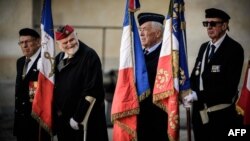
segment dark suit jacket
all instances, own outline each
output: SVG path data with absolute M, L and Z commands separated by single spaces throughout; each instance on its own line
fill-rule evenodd
M 80 42 L 79 49 L 71 60 L 69 64 L 58 70 L 58 65 L 62 59 L 65 53 L 60 53 L 56 58 L 56 70 L 55 79 L 54 100 L 54 104 L 55 112 L 61 111 L 61 117 L 65 122 L 65 123 L 69 123 L 70 118 L 73 117 L 76 121 L 80 123 L 83 119 L 85 115 L 84 106 L 86 101 L 84 97 L 89 96 L 96 97 L 96 101 L 89 118 L 87 140 L 105 141 L 108 140 L 107 129 L 106 124 L 104 104 L 104 93 L 101 63 L 99 58 L 95 51 L 84 44 L 85 43 Z M 58 114 L 55 116 L 60 116 Z
M 153 140 L 158 141 L 168 141 L 167 128 L 167 119 L 168 121 L 167 113 L 154 104 L 152 98 L 152 93 L 154 85 L 158 62 L 161 48 L 161 43 L 156 50 L 147 55 L 145 55 L 145 59 L 148 75 L 151 92 L 149 96 L 140 102 L 140 112 L 138 116 L 137 123 L 137 127 L 138 141 L 149 141 Z
M 191 86 L 194 91 L 198 92 L 198 98 L 200 102 L 205 103 L 209 106 L 212 106 L 217 104 L 226 103 L 232 103 L 232 100 L 237 93 L 238 89 L 238 85 L 240 80 L 242 69 L 244 58 L 244 53 L 243 49 L 240 44 L 235 41 L 229 37 L 227 35 L 224 40 L 210 61 L 205 67 L 203 74 L 201 71 L 201 67 L 198 67 L 201 62 L 202 62 L 202 58 L 204 53 L 208 46 L 208 42 L 202 44 L 191 75 Z M 202 76 L 204 89 L 203 94 L 200 94 L 199 84 L 200 84 L 199 78 L 201 74 Z M 197 67 L 200 73 L 197 75 L 195 74 Z
M 37 69 L 37 62 L 40 57 L 40 55 L 39 55 L 31 67 L 24 79 L 22 79 L 22 73 L 25 61 L 25 56 L 22 57 L 17 60 L 16 66 L 17 72 L 15 88 L 15 107 L 14 126 L 14 135 L 17 136 L 34 136 L 33 140 L 38 139 L 36 135 L 38 134 L 38 123 L 31 116 L 31 114 L 32 102 L 28 101 L 30 100 L 29 93 L 29 83 L 32 81 L 37 81 L 38 79 L 38 75 L 39 71 Z
M 204 104 L 207 104 L 207 107 L 209 107 L 220 104 L 232 104 L 232 106 L 223 110 L 218 111 L 209 113 L 209 129 L 213 128 L 218 130 L 218 127 L 232 127 L 231 125 L 235 123 L 236 116 L 235 105 L 231 103 L 233 103 L 233 98 L 237 97 L 238 91 L 238 85 L 240 80 L 244 58 L 244 52 L 242 46 L 227 35 L 226 36 L 222 43 L 213 56 L 210 61 L 205 67 L 203 73 L 201 71 L 201 66 L 203 55 L 208 46 L 209 41 L 201 45 L 191 76 L 191 86 L 192 90 L 196 91 L 198 97 L 198 101 L 193 102 L 193 122 L 195 134 L 195 137 L 198 133 L 201 137 L 204 134 L 198 132 L 203 131 L 199 129 L 202 125 L 201 120 L 199 113 L 200 110 L 204 109 Z M 202 92 L 199 87 L 200 83 L 200 75 L 202 76 L 204 89 Z

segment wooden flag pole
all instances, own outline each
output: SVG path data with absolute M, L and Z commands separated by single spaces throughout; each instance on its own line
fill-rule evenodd
M 191 119 L 190 116 L 190 107 L 189 107 L 187 108 L 186 109 L 186 115 L 187 119 L 186 117 L 187 121 L 187 141 L 191 141 L 191 132 L 190 119 Z

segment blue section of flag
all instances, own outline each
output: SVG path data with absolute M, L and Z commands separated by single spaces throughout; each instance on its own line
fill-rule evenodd
M 179 43 L 179 73 L 179 80 L 184 83 L 180 83 L 179 87 L 180 91 L 190 89 L 190 84 L 189 73 L 188 68 L 186 50 L 187 52 L 186 43 L 186 36 L 185 27 L 184 8 L 184 1 L 182 0 L 173 0 L 173 5 L 177 6 L 178 4 L 178 7 L 173 7 L 172 9 L 173 11 L 171 12 L 175 13 L 176 17 L 173 17 L 173 33 L 174 35 L 177 39 Z
M 136 9 L 140 8 L 140 4 L 139 0 L 135 0 L 135 7 Z
M 126 1 L 126 5 L 125 9 L 124 18 L 123 27 L 128 26 L 130 24 L 129 21 L 129 15 L 128 4 L 128 0 Z
M 133 37 L 134 45 L 134 50 L 135 64 L 135 68 L 136 82 L 137 92 L 139 96 L 143 94 L 145 94 L 146 91 L 150 90 L 149 82 L 148 79 L 148 75 L 146 67 L 145 59 L 144 56 L 140 39 L 139 35 L 138 30 L 134 16 L 134 15 L 132 12 L 131 15 L 132 31 L 134 35 Z
M 41 24 L 45 25 L 44 26 L 44 31 L 48 34 L 54 39 L 54 36 L 53 23 L 51 8 L 51 0 L 45 0 L 44 3 L 43 12 L 42 10 L 42 15 Z
M 150 90 L 147 71 L 145 61 L 141 43 L 139 35 L 137 26 L 134 15 L 134 12 L 129 12 L 128 4 L 129 0 L 127 0 L 125 12 L 124 22 L 123 25 L 124 27 L 130 25 L 131 25 L 132 30 L 131 33 L 133 46 L 132 46 L 134 49 L 134 66 L 136 82 L 136 87 L 138 96 L 145 94 L 146 91 Z M 137 1 L 137 4 L 139 4 L 139 1 Z

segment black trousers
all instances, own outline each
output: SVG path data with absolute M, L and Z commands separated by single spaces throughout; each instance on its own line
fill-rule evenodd
M 41 129 L 40 135 L 39 135 L 38 131 L 39 133 L 38 129 L 37 132 L 28 134 L 17 135 L 16 137 L 17 141 L 51 141 L 52 137 L 43 129 Z M 40 140 L 39 138 L 40 137 Z
M 199 111 L 194 111 L 193 116 L 192 123 L 193 121 L 193 128 L 195 141 L 213 141 L 230 140 L 245 141 L 244 137 L 237 137 L 229 136 L 229 131 L 232 130 L 238 129 L 242 129 L 243 127 L 238 116 L 234 105 L 224 109 L 208 113 L 209 118 L 209 122 L 206 124 L 202 124 L 200 116 Z

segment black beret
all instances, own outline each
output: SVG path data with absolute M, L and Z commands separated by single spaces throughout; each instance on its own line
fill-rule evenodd
M 207 18 L 219 18 L 227 22 L 229 21 L 230 17 L 227 13 L 221 10 L 213 8 L 209 8 L 211 9 L 206 9 L 205 12 L 206 15 L 204 16 Z
M 146 22 L 151 21 L 159 22 L 159 23 L 163 24 L 163 22 L 165 18 L 163 15 L 154 13 L 140 13 L 137 18 L 138 19 L 139 25 L 141 25 Z
M 40 38 L 40 36 L 37 31 L 34 30 L 29 28 L 24 28 L 19 31 L 19 36 L 31 36 L 36 38 Z

